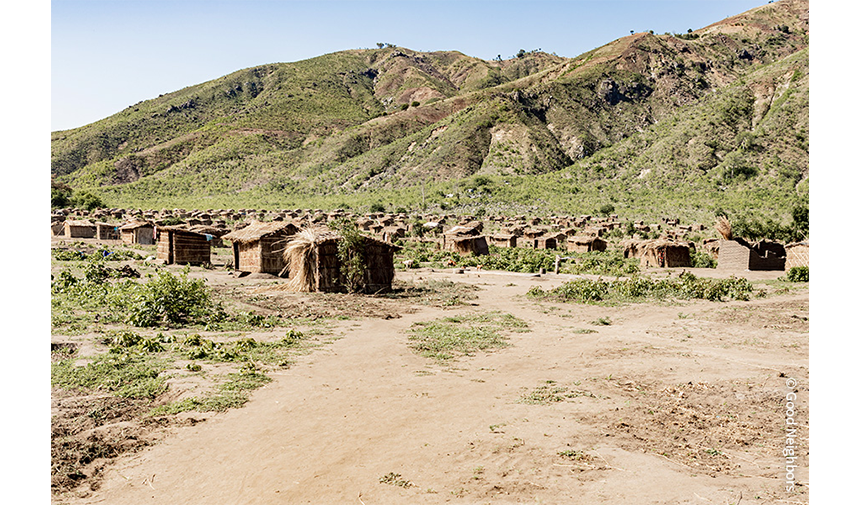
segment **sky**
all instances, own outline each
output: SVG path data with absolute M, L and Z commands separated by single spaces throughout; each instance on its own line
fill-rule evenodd
M 512 1 L 468 0 L 451 1 L 401 0 L 397 1 L 299 0 L 53 0 L 50 7 L 51 131 L 75 128 L 112 115 L 137 102 L 260 64 L 298 61 L 341 50 L 374 47 L 380 41 L 420 51 L 455 50 L 481 59 L 510 58 L 520 49 L 537 49 L 571 58 L 635 31 L 678 32 L 697 29 L 768 2 L 764 0 L 553 0 Z

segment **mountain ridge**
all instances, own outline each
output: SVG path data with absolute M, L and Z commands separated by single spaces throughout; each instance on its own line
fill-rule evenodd
M 288 203 L 316 195 L 324 197 L 448 184 L 474 177 L 508 178 L 574 174 L 601 161 L 594 155 L 626 142 L 649 131 L 681 113 L 720 115 L 720 128 L 709 126 L 716 138 L 691 137 L 671 159 L 652 159 L 648 174 L 674 177 L 693 168 L 708 177 L 701 187 L 718 187 L 720 180 L 745 191 L 757 182 L 785 192 L 782 185 L 769 182 L 773 169 L 762 170 L 763 151 L 789 143 L 799 130 L 808 133 L 808 0 L 779 0 L 685 34 L 638 33 L 617 39 L 572 59 L 532 50 L 507 60 L 480 60 L 455 51 L 421 52 L 389 45 L 375 49 L 341 51 L 294 63 L 260 65 L 141 102 L 117 114 L 81 128 L 52 133 L 52 175 L 60 182 L 101 194 L 106 201 L 146 203 L 251 199 Z M 792 103 L 792 125 L 765 133 L 760 124 L 786 90 L 806 96 L 805 103 Z M 808 136 L 805 154 L 785 147 L 794 179 L 808 179 Z M 732 93 L 731 104 L 717 113 L 700 107 L 714 96 Z M 756 77 L 759 70 L 782 65 L 791 77 Z M 727 161 L 749 177 L 723 178 Z M 644 163 L 639 152 L 618 162 L 633 168 Z

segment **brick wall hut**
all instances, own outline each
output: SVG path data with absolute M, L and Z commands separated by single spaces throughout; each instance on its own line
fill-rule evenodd
M 147 221 L 135 221 L 122 225 L 119 229 L 120 235 L 123 243 L 128 244 L 135 244 L 150 245 L 155 244 L 155 225 Z
M 206 235 L 175 226 L 160 226 L 156 228 L 157 251 L 156 256 L 158 260 L 162 260 L 167 264 L 203 265 L 211 262 L 211 245 Z
M 786 257 L 777 257 L 772 251 L 765 251 L 765 256 L 760 255 L 750 247 L 738 239 L 728 240 L 723 239 L 720 242 L 717 268 L 725 270 L 785 270 Z
M 298 231 L 298 227 L 291 221 L 278 221 L 268 222 L 255 221 L 241 229 L 232 231 L 221 238 L 232 241 L 233 265 L 236 270 L 255 273 L 268 273 L 280 276 L 285 270 L 286 264 L 283 254 L 288 239 Z

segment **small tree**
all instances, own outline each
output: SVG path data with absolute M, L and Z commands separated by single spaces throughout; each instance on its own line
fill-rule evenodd
M 615 209 L 614 205 L 610 204 L 603 204 L 599 209 L 599 213 L 605 216 L 607 216 L 613 212 L 615 211 Z
M 74 194 L 71 199 L 70 204 L 73 206 L 91 211 L 96 209 L 105 207 L 104 202 L 97 196 L 89 192 L 84 191 Z

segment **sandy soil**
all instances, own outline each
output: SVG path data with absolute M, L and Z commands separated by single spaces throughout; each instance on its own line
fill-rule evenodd
M 549 290 L 568 279 L 563 276 L 536 276 L 469 271 L 461 275 L 424 269 L 397 274 L 404 280 L 446 279 L 480 286 L 470 304 L 451 308 L 425 306 L 410 300 L 393 301 L 367 317 L 339 321 L 333 332 L 340 338 L 301 357 L 291 368 L 275 373 L 273 382 L 255 392 L 247 406 L 220 414 L 197 415 L 195 422 L 169 427 L 166 435 L 145 449 L 122 455 L 104 469 L 100 488 L 85 497 L 55 497 L 55 503 L 120 504 L 413 504 L 460 503 L 651 504 L 808 503 L 808 291 L 803 291 L 744 302 L 660 304 L 638 304 L 616 307 L 534 302 L 523 295 L 535 284 Z M 508 312 L 529 323 L 529 332 L 508 334 L 510 347 L 463 358 L 443 366 L 408 349 L 408 331 L 413 324 L 463 312 Z M 786 394 L 796 393 L 794 417 L 800 425 L 794 491 L 786 491 Z M 564 393 L 558 402 L 530 403 L 522 400 L 530 393 L 550 388 Z M 773 279 L 784 273 L 744 273 L 752 279 Z M 712 270 L 695 274 L 725 275 Z M 603 317 L 610 325 L 592 324 Z

